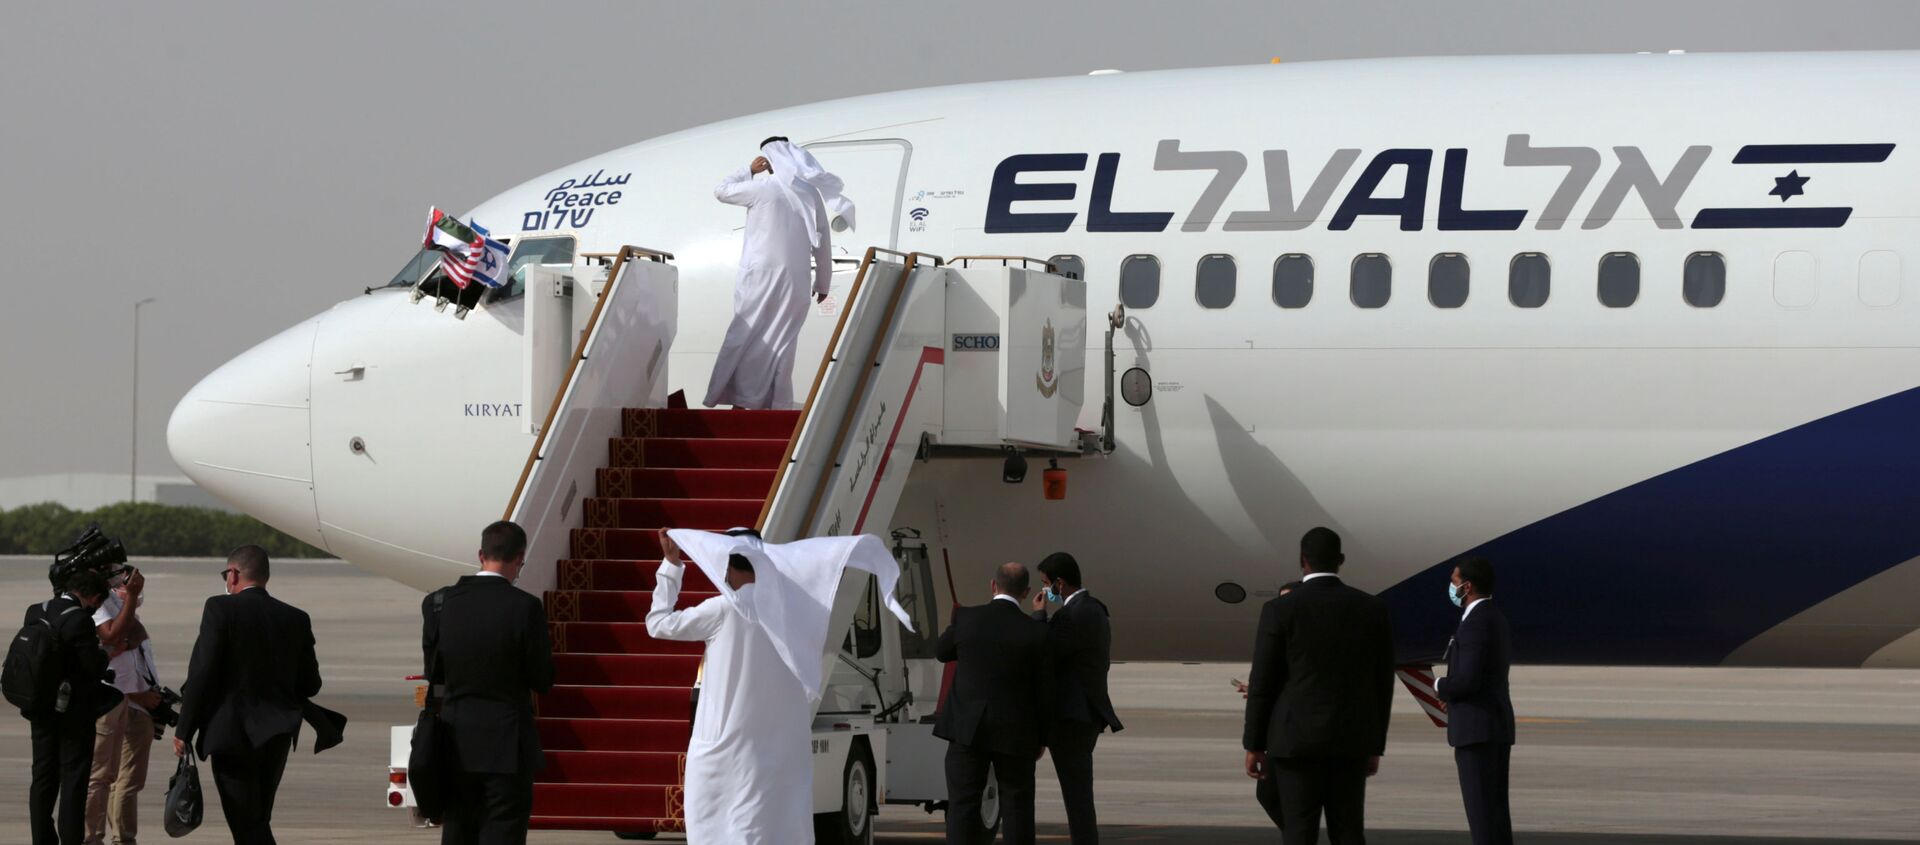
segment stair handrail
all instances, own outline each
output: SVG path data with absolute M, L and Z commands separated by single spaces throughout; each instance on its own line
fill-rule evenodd
M 832 364 L 846 357 L 839 349 L 844 332 L 864 293 L 869 272 L 879 255 L 891 255 L 903 259 L 900 280 L 893 290 L 876 333 L 873 348 L 868 351 L 866 363 L 851 394 L 855 401 L 864 394 L 903 296 L 908 280 L 922 257 L 930 260 L 929 266 L 939 267 L 946 263 L 941 257 L 923 252 L 903 252 L 874 246 L 867 249 L 821 362 L 756 523 L 756 530 L 765 531 L 772 506 L 780 490 Z M 808 502 L 806 515 L 800 526 L 812 525 L 832 473 L 830 469 L 822 473 Z M 843 417 L 833 439 L 831 454 L 836 454 L 843 447 L 854 417 L 850 414 Z
M 977 261 L 999 261 L 1004 266 L 1011 266 L 1010 262 L 1021 262 L 1022 268 L 1028 268 L 1036 264 L 1041 265 L 1048 274 L 1058 274 L 1057 264 L 1050 260 L 1026 256 L 1008 255 L 968 255 L 954 257 L 947 262 L 965 269 L 970 267 L 971 263 Z
M 608 279 L 583 330 L 565 374 L 558 386 L 502 518 L 511 519 L 541 457 L 554 422 L 572 390 L 579 367 L 586 358 L 604 309 L 622 279 L 621 272 L 632 257 L 664 263 L 675 259 L 671 253 L 639 246 L 625 245 L 619 250 L 610 267 Z M 606 255 L 592 254 L 584 257 L 589 259 Z

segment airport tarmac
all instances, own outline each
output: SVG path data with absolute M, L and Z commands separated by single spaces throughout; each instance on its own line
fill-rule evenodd
M 1672 845 L 1920 840 L 1920 671 L 1522 667 L 1514 672 L 1513 695 L 1523 723 L 1514 757 L 1513 808 L 1520 842 L 1562 845 L 1621 842 Z M 412 723 L 411 683 L 402 678 L 419 670 L 419 593 L 337 562 L 278 562 L 271 591 L 313 614 L 325 686 L 318 701 L 351 717 L 346 745 L 314 757 L 304 742 L 290 762 L 276 809 L 275 832 L 282 843 L 436 843 L 437 832 L 410 830 L 404 815 L 383 805 L 389 725 Z M 1229 684 L 1246 673 L 1244 665 L 1122 664 L 1112 670 L 1112 694 L 1128 730 L 1102 739 L 1095 757 L 1104 841 L 1113 842 L 1276 842 L 1241 770 L 1241 700 Z M 1369 841 L 1379 845 L 1466 842 L 1451 756 L 1443 737 L 1403 693 L 1398 700 L 1387 756 L 1368 790 Z M 221 562 L 210 560 L 136 560 L 149 576 L 143 620 L 154 635 L 164 684 L 180 685 L 204 598 L 218 591 Z M 0 714 L 0 842 L 24 842 L 29 752 L 26 721 Z M 0 607 L 10 614 L 45 595 L 45 558 L 0 558 Z M 877 826 L 882 844 L 938 841 L 939 818 L 910 807 L 886 807 Z M 159 838 L 158 811 L 173 761 L 158 747 L 140 807 L 147 839 Z M 1039 813 L 1043 841 L 1065 841 L 1064 817 L 1048 761 L 1041 761 Z M 607 833 L 534 832 L 529 841 L 554 845 L 613 842 Z M 207 823 L 191 839 L 212 842 L 227 839 L 209 781 Z

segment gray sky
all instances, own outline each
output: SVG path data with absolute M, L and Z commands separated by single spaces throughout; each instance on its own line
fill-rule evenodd
M 179 397 L 206 372 L 265 337 L 389 277 L 414 250 L 426 206 L 464 209 L 535 174 L 645 138 L 723 118 L 816 100 L 949 83 L 1079 74 L 1100 67 L 1133 70 L 1375 56 L 1583 52 L 1886 49 L 1920 48 L 1920 3 L 1661 0 L 1369 2 L 1124 2 L 828 0 L 802 3 L 654 2 L 121 3 L 11 3 L 0 31 L 0 251 L 9 274 L 0 308 L 0 477 L 127 469 L 132 302 L 154 295 L 142 318 L 141 473 L 176 473 L 164 447 L 164 421 Z M 504 107 L 463 126 L 476 94 Z

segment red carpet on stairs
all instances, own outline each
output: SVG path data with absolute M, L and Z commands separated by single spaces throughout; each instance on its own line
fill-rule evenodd
M 610 439 L 607 466 L 598 470 L 596 495 L 585 499 L 580 525 L 571 529 L 571 558 L 557 562 L 557 588 L 544 596 L 555 650 L 557 686 L 539 702 L 538 726 L 547 761 L 535 786 L 533 828 L 638 832 L 683 830 L 681 804 L 685 753 L 691 728 L 691 691 L 700 665 L 701 644 L 655 641 L 646 634 L 644 623 L 660 555 L 656 530 L 677 527 L 717 530 L 756 523 L 800 412 L 627 409 L 621 437 Z M 696 568 L 688 568 L 678 606 L 688 607 L 714 595 L 714 587 Z

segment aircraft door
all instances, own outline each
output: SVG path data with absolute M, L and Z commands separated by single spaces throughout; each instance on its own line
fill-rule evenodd
M 832 141 L 805 145 L 825 169 L 843 179 L 844 195 L 855 204 L 854 225 L 837 218 L 832 222 L 832 243 L 836 266 L 828 301 L 814 307 L 796 345 L 795 400 L 803 402 L 856 274 L 858 263 L 868 247 L 898 248 L 902 214 L 901 205 L 912 148 L 903 138 L 852 141 Z
M 832 220 L 834 253 L 836 257 L 859 259 L 870 246 L 898 249 L 901 209 L 907 168 L 911 155 L 911 145 L 902 138 L 852 141 L 831 141 L 806 145 L 806 149 L 816 157 L 824 169 L 841 177 L 845 186 L 843 194 L 855 204 L 854 226 L 838 218 Z

